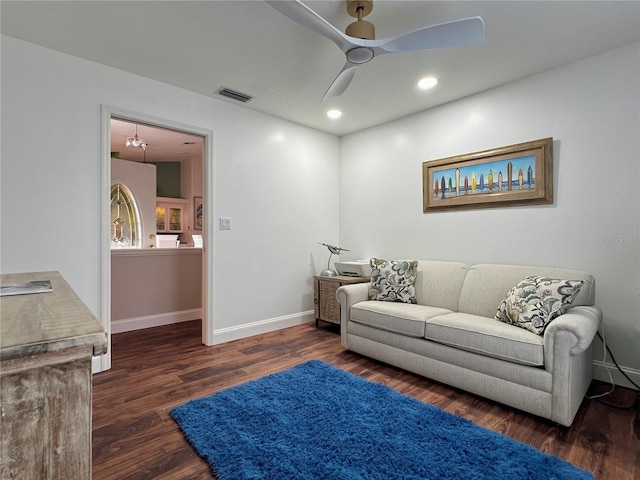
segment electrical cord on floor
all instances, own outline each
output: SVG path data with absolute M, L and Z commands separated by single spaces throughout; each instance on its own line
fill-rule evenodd
M 622 405 L 607 401 L 602 398 L 610 394 L 614 391 L 616 386 L 613 381 L 613 379 L 608 367 L 604 366 L 608 374 L 611 385 L 611 389 L 606 392 L 597 395 L 587 396 L 588 399 L 595 399 L 599 402 L 610 407 L 623 410 L 634 408 L 637 402 L 640 408 L 640 404 L 635 398 L 630 405 Z M 630 383 L 640 390 L 640 387 L 624 372 L 615 359 L 604 338 L 602 337 L 598 331 L 597 334 L 603 344 L 604 349 L 603 360 L 602 360 L 605 364 L 607 351 L 613 362 L 617 368 Z M 640 400 L 640 393 L 635 397 Z
M 598 337 L 600 338 L 603 343 L 603 344 L 610 356 L 613 362 L 619 371 L 623 374 L 625 378 L 639 390 L 640 390 L 640 386 L 633 381 L 622 369 L 616 361 L 611 351 L 608 346 L 605 343 L 602 336 L 601 336 L 599 332 L 597 332 Z
M 608 375 L 610 383 L 610 390 L 600 394 L 594 395 L 590 395 L 592 396 L 587 395 L 586 398 L 591 399 L 599 399 L 603 397 L 607 396 L 614 392 L 616 387 L 611 374 L 610 369 L 606 365 L 606 357 L 607 353 L 606 346 L 606 341 L 604 337 L 599 335 L 601 334 L 597 330 L 596 332 L 604 345 L 603 351 L 603 355 L 602 362 L 605 366 L 605 369 Z M 605 332 L 604 319 L 602 328 L 604 333 Z

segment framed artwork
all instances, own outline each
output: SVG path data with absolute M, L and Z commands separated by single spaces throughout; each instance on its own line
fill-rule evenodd
M 194 230 L 202 230 L 203 222 L 203 204 L 201 196 L 194 196 Z
M 422 163 L 423 197 L 423 209 L 425 213 L 443 210 L 481 208 L 553 203 L 553 157 L 552 152 L 553 138 L 544 139 L 473 153 L 426 162 Z

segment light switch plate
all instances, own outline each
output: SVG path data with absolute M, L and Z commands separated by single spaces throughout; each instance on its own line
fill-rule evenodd
M 231 223 L 232 225 L 231 219 L 230 217 L 220 217 L 220 230 L 231 230 Z

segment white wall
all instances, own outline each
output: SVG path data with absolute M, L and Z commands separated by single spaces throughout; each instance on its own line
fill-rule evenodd
M 640 179 L 640 48 L 638 43 L 424 112 L 341 138 L 341 199 L 340 244 L 352 250 L 352 258 L 380 257 L 454 260 L 472 263 L 493 262 L 567 267 L 591 272 L 597 280 L 597 304 L 604 310 L 607 340 L 619 363 L 640 375 L 640 201 L 638 183 Z M 429 213 L 422 213 L 421 162 L 544 138 L 554 137 L 554 205 Z M 602 360 L 600 341 L 596 340 L 594 358 Z M 596 376 L 607 378 L 602 370 Z
M 214 330 L 224 332 L 257 322 L 268 322 L 313 311 L 312 275 L 322 270 L 327 250 L 316 242 L 338 240 L 338 213 L 339 138 L 231 104 L 60 53 L 2 35 L 1 56 L 2 153 L 0 267 L 3 272 L 59 270 L 95 315 L 100 311 L 100 248 L 107 239 L 100 238 L 100 161 L 101 104 L 214 131 L 214 196 L 207 200 L 215 215 L 233 217 L 232 231 L 215 230 L 213 252 L 215 281 L 209 288 L 214 297 Z

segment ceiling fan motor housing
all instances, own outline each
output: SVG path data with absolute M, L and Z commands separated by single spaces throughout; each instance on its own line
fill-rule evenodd
M 359 20 L 350 24 L 345 31 L 346 34 L 352 37 L 371 40 L 375 39 L 375 28 L 373 24 L 367 21 L 363 20 Z

